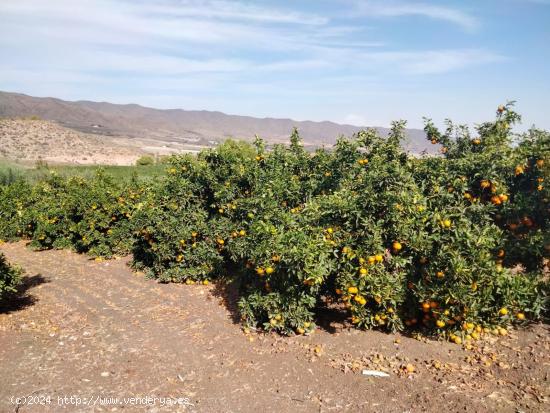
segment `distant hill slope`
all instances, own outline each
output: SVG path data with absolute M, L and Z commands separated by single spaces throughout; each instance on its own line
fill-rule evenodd
M 0 92 L 0 116 L 6 117 L 37 116 L 43 119 L 55 121 L 65 126 L 85 132 L 145 139 L 159 143 L 174 142 L 194 142 L 200 145 L 207 145 L 209 141 L 231 137 L 251 139 L 257 134 L 270 142 L 287 142 L 293 127 L 297 127 L 303 140 L 310 145 L 334 144 L 339 135 L 350 136 L 363 128 L 350 125 L 342 125 L 330 122 L 294 121 L 290 119 L 256 118 L 245 116 L 228 115 L 220 112 L 200 111 L 191 111 L 179 109 L 160 110 L 133 104 L 121 105 L 102 102 L 79 101 L 71 102 L 53 98 L 39 98 L 16 93 Z M 418 154 L 424 150 L 433 151 L 427 144 L 423 130 L 407 129 L 409 141 L 406 145 L 407 149 Z M 384 136 L 388 130 L 384 128 L 377 128 Z
M 142 150 L 121 138 L 87 134 L 63 127 L 54 122 L 49 121 L 15 118 L 0 118 L 0 159 L 4 158 L 11 160 L 25 162 L 42 160 L 54 164 L 94 164 L 131 165 L 143 154 Z

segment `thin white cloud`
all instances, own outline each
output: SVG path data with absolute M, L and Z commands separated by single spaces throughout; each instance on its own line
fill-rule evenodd
M 357 126 L 372 125 L 376 123 L 368 122 L 365 116 L 353 113 L 350 113 L 345 116 L 341 121 L 341 123 L 346 124 Z
M 508 57 L 485 50 L 469 49 L 467 50 L 458 50 L 428 51 L 416 56 L 409 62 L 408 69 L 411 73 L 420 74 L 435 74 L 446 73 L 475 66 L 491 63 L 506 61 Z
M 171 3 L 157 4 L 149 3 L 142 5 L 142 10 L 149 14 L 153 13 L 181 17 L 214 18 L 224 20 L 230 19 L 251 21 L 265 23 L 282 23 L 312 25 L 322 25 L 330 22 L 327 17 L 294 12 L 291 10 L 281 10 L 268 7 L 262 7 L 256 6 L 250 3 L 241 3 L 233 1 L 182 0 L 176 4 Z
M 66 69 L 71 69 L 76 70 L 83 64 L 88 70 L 106 72 L 110 71 L 127 72 L 139 74 L 148 74 L 160 76 L 165 75 L 181 75 L 191 73 L 220 72 L 234 72 L 243 70 L 251 63 L 243 59 L 208 59 L 198 60 L 179 57 L 145 53 L 139 54 L 126 54 L 107 52 L 98 52 L 91 54 L 79 52 L 69 60 L 62 61 Z
M 450 22 L 459 26 L 466 30 L 471 31 L 478 27 L 478 22 L 476 18 L 461 10 L 454 8 L 428 3 L 422 3 L 411 1 L 406 2 L 402 1 L 381 1 L 377 0 L 367 1 L 360 1 L 355 1 L 355 5 L 359 13 L 365 16 L 382 17 L 417 16 L 421 16 Z
M 529 3 L 534 3 L 544 5 L 550 5 L 550 0 L 518 0 L 521 1 L 525 1 Z
M 408 52 L 375 52 L 362 55 L 365 60 L 391 67 L 395 64 L 400 72 L 419 75 L 448 73 L 449 72 L 473 66 L 506 60 L 504 56 L 489 51 L 478 49 L 462 49 L 460 50 L 435 50 Z
M 26 13 L 30 12 L 42 15 L 48 15 L 70 14 L 76 18 L 84 18 L 95 15 L 99 10 L 116 10 L 130 14 L 135 14 L 145 17 L 194 18 L 219 19 L 224 21 L 235 20 L 263 23 L 284 23 L 300 25 L 323 25 L 329 22 L 329 18 L 324 16 L 296 12 L 292 10 L 279 9 L 268 7 L 261 7 L 248 3 L 236 1 L 208 0 L 182 0 L 178 1 L 170 0 L 157 2 L 124 0 L 115 1 L 111 0 L 80 1 L 76 2 L 69 0 L 54 0 L 46 2 L 39 0 L 26 0 L 17 2 L 5 2 L 0 5 L 0 10 L 13 13 Z M 81 14 L 76 12 L 87 9 L 91 14 Z M 105 13 L 106 16 L 111 13 Z

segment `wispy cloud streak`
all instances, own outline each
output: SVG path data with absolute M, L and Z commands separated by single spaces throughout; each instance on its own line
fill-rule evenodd
M 424 3 L 413 1 L 382 1 L 378 0 L 364 1 L 359 0 L 354 2 L 357 12 L 365 16 L 379 17 L 421 16 L 433 19 L 446 21 L 457 25 L 468 31 L 474 31 L 478 26 L 478 20 L 469 14 L 457 8 L 428 3 Z

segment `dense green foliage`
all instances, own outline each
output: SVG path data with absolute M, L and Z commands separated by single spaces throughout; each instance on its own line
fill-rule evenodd
M 9 265 L 6 260 L 4 255 L 0 253 L 0 300 L 6 296 L 7 294 L 15 292 L 18 284 L 20 280 L 20 270 Z
M 403 152 L 404 122 L 395 122 L 389 137 L 383 139 L 369 129 L 350 139 L 341 138 L 332 150 L 321 149 L 312 154 L 305 151 L 296 132 L 291 137 L 290 146 L 276 145 L 268 152 L 260 138 L 252 145 L 231 140 L 196 157 L 189 155 L 172 157 L 165 166 L 166 174 L 156 181 L 115 180 L 100 171 L 94 179 L 62 178 L 55 174 L 33 185 L 20 181 L 0 189 L 0 238 L 28 237 L 35 248 L 70 248 L 101 257 L 133 252 L 133 266 L 160 280 L 193 283 L 223 277 L 238 283 L 240 291 L 239 307 L 244 324 L 285 333 L 305 333 L 314 329 L 314 309 L 330 303 L 348 312 L 351 322 L 359 328 L 416 329 L 441 335 L 456 342 L 477 337 L 490 330 L 505 335 L 507 325 L 541 318 L 547 306 L 548 284 L 542 270 L 550 253 L 550 227 L 549 192 L 545 184 L 549 173 L 550 133 L 534 129 L 522 135 L 513 134 L 510 127 L 520 119 L 510 105 L 498 108 L 496 120 L 478 126 L 473 137 L 467 128 L 450 123 L 443 133 L 427 120 L 425 129 L 429 140 L 441 146 L 442 156 L 417 158 Z

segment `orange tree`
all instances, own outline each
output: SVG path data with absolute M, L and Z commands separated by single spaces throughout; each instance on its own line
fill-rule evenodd
M 33 189 L 31 196 L 31 205 L 28 216 L 29 221 L 27 225 L 31 241 L 30 246 L 36 249 L 61 248 L 72 248 L 73 244 L 71 238 L 70 228 L 72 224 L 72 215 L 73 213 L 70 202 L 74 195 L 67 189 L 69 189 L 67 180 L 54 174 L 46 180 L 38 182 Z
M 488 122 L 478 126 L 476 136 L 471 137 L 467 128 L 453 125 L 450 121 L 445 133 L 440 133 L 428 119 L 425 129 L 430 140 L 441 144 L 443 157 L 427 159 L 416 164 L 417 181 L 425 184 L 425 192 L 430 201 L 429 206 L 445 235 L 438 239 L 431 254 L 426 255 L 426 264 L 417 268 L 417 283 L 412 285 L 423 303 L 423 320 L 447 332 L 456 342 L 465 337 L 477 336 L 480 330 L 489 326 L 503 326 L 511 321 L 520 322 L 528 318 L 538 318 L 545 305 L 547 285 L 541 278 L 544 250 L 544 240 L 548 235 L 548 203 L 544 201 L 543 191 L 522 193 L 522 180 L 535 181 L 538 177 L 522 177 L 526 169 L 521 161 L 525 158 L 538 160 L 543 155 L 532 152 L 533 147 L 540 148 L 540 134 L 534 139 L 535 143 L 512 134 L 509 128 L 520 119 L 510 104 L 499 107 L 495 122 Z M 520 236 L 510 224 L 510 216 L 520 216 L 524 227 Z M 524 272 L 509 268 L 516 264 L 524 265 Z
M 76 250 L 94 256 L 109 257 L 113 255 L 129 254 L 133 246 L 134 215 L 142 208 L 147 195 L 145 192 L 146 188 L 134 179 L 122 183 L 116 182 L 113 178 L 100 171 L 92 181 L 84 181 L 78 178 L 69 180 L 69 191 L 72 195 L 69 204 L 72 211 L 71 222 L 69 229 L 72 243 Z
M 28 225 L 30 218 L 29 214 L 31 205 L 31 198 L 32 186 L 24 180 L 18 180 L 8 185 L 0 185 L 0 240 L 15 240 L 22 237 L 27 237 L 30 233 L 30 229 Z
M 315 326 L 315 308 L 329 301 L 348 313 L 351 322 L 357 327 L 396 330 L 407 328 L 444 336 L 458 343 L 477 337 L 489 330 L 505 334 L 507 325 L 539 318 L 547 305 L 548 283 L 541 275 L 549 250 L 548 170 L 549 134 L 536 129 L 517 136 L 510 129 L 520 119 L 510 104 L 498 108 L 496 120 L 479 125 L 473 137 L 468 129 L 449 122 L 443 133 L 428 119 L 425 129 L 429 140 L 441 146 L 442 156 L 417 158 L 403 152 L 404 122 L 395 122 L 387 139 L 366 130 L 349 139 L 341 138 L 332 150 L 305 151 L 295 130 L 288 146 L 276 145 L 269 150 L 260 138 L 253 145 L 229 140 L 218 147 L 193 156 L 174 156 L 168 160 L 165 178 L 146 185 L 135 182 L 118 183 L 101 173 L 94 180 L 51 178 L 32 186 L 19 182 L 0 189 L 1 238 L 30 237 L 35 248 L 71 248 L 103 257 L 132 250 L 133 266 L 160 280 L 193 283 L 223 277 L 239 285 L 239 307 L 244 324 L 286 334 L 311 332 Z
M 249 325 L 260 325 L 269 330 L 273 329 L 284 333 L 309 331 L 314 328 L 312 311 L 318 301 L 323 283 L 334 265 L 331 246 L 326 243 L 322 231 L 310 222 L 305 212 L 308 204 L 318 192 L 324 191 L 331 180 L 326 168 L 322 166 L 304 150 L 296 130 L 291 137 L 291 145 L 287 148 L 279 144 L 266 154 L 262 140 L 256 140 L 256 154 L 244 192 L 235 202 L 236 210 L 230 214 L 234 232 L 227 245 L 228 258 L 236 273 L 241 289 L 239 305 L 243 319 Z M 319 157 L 327 154 L 320 152 Z
M 150 190 L 149 197 L 135 216 L 135 243 L 133 249 L 133 266 L 162 281 L 172 281 L 192 283 L 199 281 L 206 281 L 221 273 L 223 262 L 222 251 L 226 240 L 210 221 L 210 213 L 214 190 L 211 185 L 213 171 L 204 160 L 197 160 L 189 155 L 169 159 L 167 176 Z
M 0 253 L 0 300 L 4 298 L 7 294 L 15 292 L 20 280 L 20 270 L 9 265 L 6 260 L 4 255 Z
M 326 296 L 341 303 L 350 313 L 352 322 L 360 327 L 369 328 L 373 327 L 395 329 L 402 329 L 403 303 L 406 298 L 407 277 L 417 251 L 422 249 L 425 243 L 422 234 L 425 211 L 425 200 L 410 171 L 409 161 L 399 145 L 403 135 L 404 123 L 395 123 L 390 136 L 385 140 L 372 131 L 362 132 L 352 141 L 342 140 L 337 144 L 333 162 L 347 172 L 334 191 L 317 196 L 304 211 L 310 221 L 316 224 L 332 251 L 334 264 L 326 288 Z
M 517 162 L 508 172 L 508 183 L 510 190 L 510 202 L 505 204 L 502 211 L 497 218 L 499 226 L 503 228 L 507 235 L 502 247 L 505 252 L 503 261 L 506 266 L 520 264 L 530 271 L 541 271 L 545 258 L 550 257 L 550 193 L 547 183 L 550 176 L 550 133 L 540 130 L 532 129 L 521 136 L 517 151 Z
M 14 235 L 31 239 L 30 246 L 37 249 L 60 248 L 68 248 L 95 256 L 104 256 L 109 257 L 115 254 L 124 254 L 129 252 L 132 244 L 131 216 L 140 206 L 139 200 L 144 190 L 135 182 L 120 184 L 115 183 L 114 179 L 100 171 L 91 181 L 79 177 L 65 178 L 53 174 L 46 179 L 37 183 L 31 188 L 25 183 L 11 185 L 3 189 L 3 195 L 0 202 L 7 203 L 8 223 L 0 227 L 2 236 L 12 240 Z

